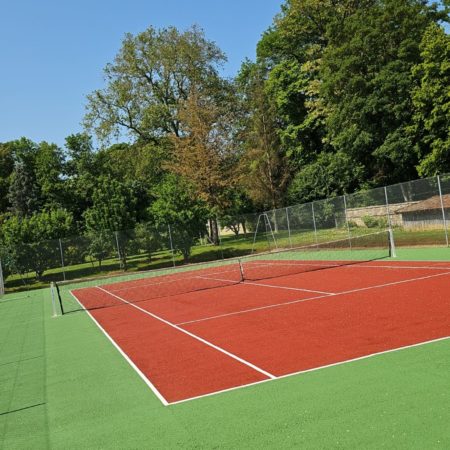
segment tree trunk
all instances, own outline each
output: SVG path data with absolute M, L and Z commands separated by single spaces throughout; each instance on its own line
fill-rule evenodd
M 244 237 L 247 237 L 247 231 L 245 221 L 243 221 L 242 224 L 243 231 L 244 235 Z
M 213 218 L 215 219 L 210 219 L 210 236 L 212 244 L 217 246 L 220 243 L 219 238 L 219 232 L 217 219 Z

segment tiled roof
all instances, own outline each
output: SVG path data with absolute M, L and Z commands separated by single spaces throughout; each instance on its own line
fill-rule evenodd
M 441 203 L 440 196 L 436 195 L 425 200 L 414 203 L 399 209 L 395 212 L 401 214 L 406 213 L 420 211 L 434 210 L 441 209 Z M 442 196 L 443 205 L 445 209 L 450 208 L 450 194 L 446 194 Z

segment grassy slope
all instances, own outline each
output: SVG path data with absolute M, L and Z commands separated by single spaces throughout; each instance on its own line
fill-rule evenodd
M 0 302 L 0 335 L 1 413 L 29 405 L 44 404 L 20 412 L 0 415 L 0 448 L 177 448 L 295 447 L 312 448 L 450 448 L 450 389 L 450 340 L 410 349 L 336 367 L 284 379 L 178 405 L 164 407 L 83 312 L 52 319 L 47 289 L 33 292 L 31 299 Z M 432 248 L 427 258 L 427 251 L 411 252 L 410 259 L 448 258 L 446 252 L 439 255 Z M 22 359 L 22 363 L 7 364 Z

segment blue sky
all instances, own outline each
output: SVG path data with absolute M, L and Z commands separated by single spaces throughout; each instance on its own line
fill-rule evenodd
M 0 143 L 25 136 L 37 142 L 44 140 L 63 145 L 65 136 L 82 130 L 80 123 L 84 114 L 85 96 L 93 90 L 103 86 L 102 71 L 107 62 L 111 62 L 118 51 L 125 32 L 137 33 L 152 25 L 156 27 L 174 26 L 184 29 L 194 24 L 201 25 L 209 39 L 214 40 L 230 59 L 225 68 L 225 75 L 234 76 L 245 57 L 254 58 L 256 45 L 263 31 L 270 26 L 283 1 L 279 0 L 93 0 L 52 1 L 48 0 L 10 1 L 0 0 Z

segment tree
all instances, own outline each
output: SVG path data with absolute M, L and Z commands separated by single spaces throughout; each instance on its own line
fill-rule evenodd
M 111 237 L 114 232 L 120 232 L 120 240 L 117 236 L 118 248 L 122 266 L 126 269 L 127 246 L 128 236 L 127 231 L 133 229 L 136 223 L 136 204 L 137 200 L 132 188 L 129 184 L 122 183 L 117 180 L 101 177 L 98 182 L 93 192 L 93 203 L 91 207 L 85 211 L 84 216 L 87 230 L 91 233 L 110 231 Z M 98 248 L 98 241 L 95 244 L 97 254 L 101 253 Z M 104 238 L 100 242 L 106 242 Z
M 359 185 L 363 182 L 364 170 L 362 166 L 357 164 L 344 153 L 339 152 L 337 153 L 321 153 L 315 162 L 307 165 L 302 169 L 296 173 L 289 187 L 288 198 L 290 204 L 303 203 L 314 200 L 327 198 L 351 192 Z
M 69 135 L 66 139 L 67 160 L 64 166 L 66 181 L 66 206 L 73 214 L 79 229 L 83 229 L 85 225 L 83 215 L 86 210 L 92 206 L 92 199 L 94 190 L 97 185 L 97 180 L 102 174 L 98 167 L 91 137 L 83 133 Z
M 89 95 L 85 124 L 88 130 L 93 130 L 100 139 L 104 140 L 113 136 L 117 137 L 126 132 L 134 139 L 146 143 L 158 143 L 163 136 L 170 134 L 180 135 L 180 125 L 178 117 L 179 100 L 186 100 L 190 91 L 190 86 L 194 83 L 206 89 L 218 76 L 218 69 L 225 60 L 225 56 L 214 43 L 206 39 L 202 30 L 194 26 L 183 33 L 172 27 L 158 30 L 152 27 L 135 36 L 127 34 L 122 44 L 122 48 L 112 64 L 108 64 L 105 70 L 107 85 L 105 89 L 96 91 Z
M 328 32 L 329 42 L 323 54 L 321 68 L 322 86 L 321 91 L 329 111 L 327 119 L 327 138 L 336 151 L 342 151 L 365 169 L 365 178 L 375 184 L 385 184 L 409 179 L 417 175 L 416 168 L 418 155 L 408 134 L 408 128 L 412 119 L 411 91 L 413 86 L 412 67 L 420 61 L 419 48 L 421 37 L 428 25 L 441 17 L 435 10 L 435 5 L 429 6 L 421 0 L 384 0 L 379 2 L 368 2 L 343 21 L 339 27 L 333 25 Z
M 174 136 L 172 140 L 174 148 L 173 157 L 168 166 L 171 171 L 185 179 L 189 180 L 197 195 L 208 207 L 211 215 L 210 222 L 211 239 L 215 246 L 219 244 L 217 217 L 220 212 L 226 208 L 228 200 L 226 192 L 233 187 L 235 179 L 234 175 L 235 161 L 232 137 L 233 133 L 233 110 L 230 99 L 220 96 L 222 87 L 218 85 L 217 99 L 213 96 L 204 96 L 193 88 L 187 100 L 183 102 L 179 112 L 179 121 L 182 126 L 182 135 L 178 137 Z
M 64 171 L 64 158 L 63 151 L 56 145 L 45 142 L 41 142 L 38 147 L 35 158 L 35 170 L 36 182 L 39 187 L 43 205 L 48 208 L 56 208 L 65 206 L 65 187 L 63 179 Z
M 421 176 L 429 176 L 450 171 L 450 95 L 449 91 L 450 81 L 450 37 L 439 25 L 431 24 L 425 33 L 420 46 L 422 61 L 413 68 L 413 74 L 418 83 L 412 93 L 412 97 L 414 109 L 413 120 L 413 131 L 418 137 L 418 142 L 420 161 L 417 169 Z
M 155 193 L 156 199 L 150 208 L 150 212 L 154 219 L 155 223 L 158 227 L 171 227 L 172 242 L 175 251 L 180 252 L 183 256 L 184 262 L 188 262 L 192 247 L 206 231 L 206 224 L 208 216 L 208 211 L 206 205 L 200 200 L 196 198 L 194 189 L 188 182 L 172 174 L 168 174 L 163 182 L 159 185 Z
M 10 205 L 8 199 L 8 195 L 11 178 L 14 168 L 14 156 L 12 147 L 11 143 L 0 143 L 0 215 L 7 212 Z
M 289 173 L 286 155 L 279 138 L 276 111 L 265 89 L 264 73 L 258 65 L 247 64 L 243 69 L 238 81 L 247 114 L 243 120 L 242 132 L 243 150 L 240 162 L 241 170 L 240 181 L 245 188 L 252 201 L 263 207 L 277 208 L 282 204 L 286 186 L 289 179 Z
M 30 216 L 21 217 L 16 215 L 11 215 L 8 219 L 3 222 L 0 236 L 0 240 L 5 248 L 10 260 L 10 264 L 18 273 L 23 274 L 33 270 L 36 274 L 36 278 L 40 279 L 45 271 L 50 268 L 60 267 L 61 263 L 59 244 L 58 239 L 68 236 L 73 232 L 73 216 L 65 210 L 60 209 L 58 210 L 44 211 L 35 213 Z
M 23 138 L 20 140 L 13 142 L 14 154 L 14 170 L 11 176 L 8 195 L 8 199 L 11 205 L 11 211 L 15 214 L 21 217 L 29 216 L 34 212 L 38 211 L 41 205 L 40 191 L 37 183 L 35 171 L 35 160 L 38 148 L 32 141 Z

